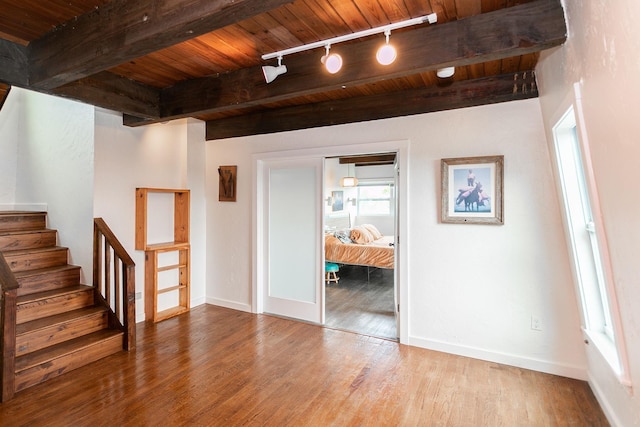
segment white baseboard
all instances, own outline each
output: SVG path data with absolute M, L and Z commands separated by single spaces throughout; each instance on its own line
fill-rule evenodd
M 206 302 L 207 304 L 219 306 L 223 307 L 237 310 L 251 313 L 252 312 L 250 304 L 246 304 L 217 298 L 213 298 L 207 297 Z
M 611 406 L 610 402 L 607 395 L 603 393 L 597 382 L 590 376 L 588 380 L 589 385 L 602 409 L 605 415 L 611 426 L 616 427 L 623 425 L 620 420 Z
M 11 204 L 7 203 L 0 203 L 0 211 L 23 211 L 46 212 L 48 209 L 48 205 L 45 203 L 15 203 Z
M 146 319 L 145 313 L 144 312 L 142 313 L 138 313 L 136 316 L 136 323 L 141 323 L 145 321 Z
M 202 297 L 198 297 L 193 299 L 191 299 L 190 303 L 191 307 L 196 307 L 202 305 L 206 303 L 206 299 L 203 295 Z
M 410 336 L 408 344 L 414 346 L 436 351 L 444 352 L 466 357 L 498 363 L 551 374 L 586 381 L 588 380 L 586 366 L 577 366 L 531 358 L 506 353 L 496 352 L 474 347 L 455 344 L 434 340 L 429 340 Z

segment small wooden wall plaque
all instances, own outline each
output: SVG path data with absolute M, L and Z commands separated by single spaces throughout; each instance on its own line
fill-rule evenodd
M 237 166 L 219 166 L 218 170 L 219 178 L 219 201 L 229 201 L 236 202 L 236 190 L 237 170 Z

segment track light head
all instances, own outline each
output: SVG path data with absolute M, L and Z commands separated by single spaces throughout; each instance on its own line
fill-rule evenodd
M 341 68 L 343 63 L 342 58 L 339 54 L 334 53 L 329 55 L 330 45 L 325 46 L 326 51 L 325 55 L 321 58 L 321 62 L 322 62 L 329 73 L 334 74 L 338 72 Z
M 266 83 L 270 83 L 278 77 L 278 76 L 287 72 L 287 69 L 286 65 L 281 65 L 276 67 L 274 66 L 263 66 L 262 69 L 263 73 Z
M 437 73 L 436 73 L 439 78 L 448 78 L 453 76 L 455 72 L 455 67 L 444 67 L 446 68 L 441 68 L 437 70 Z
M 287 68 L 286 65 L 282 65 L 282 58 L 281 55 L 278 59 L 278 67 L 272 66 L 263 66 L 262 69 L 263 73 L 266 83 L 270 83 L 278 77 L 278 76 L 287 72 Z
M 384 35 L 385 33 L 386 40 L 385 44 L 381 46 L 378 50 L 376 54 L 376 58 L 378 62 L 382 65 L 389 65 L 394 62 L 397 56 L 397 52 L 394 46 L 389 43 L 390 29 L 386 29 Z
M 382 65 L 389 65 L 394 62 L 397 56 L 396 50 L 393 46 L 389 44 L 385 44 L 378 49 L 376 56 L 377 61 Z

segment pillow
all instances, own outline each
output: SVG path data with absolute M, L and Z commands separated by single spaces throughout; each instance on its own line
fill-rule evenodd
M 332 234 L 326 234 L 325 237 L 325 245 L 341 245 L 341 242 Z
M 366 229 L 361 226 L 358 226 L 351 230 L 350 238 L 356 243 L 361 244 L 371 243 L 374 239 L 372 234 Z
M 334 233 L 334 236 L 339 239 L 342 243 L 353 243 L 353 242 L 350 237 L 350 231 L 348 230 L 339 230 Z
M 383 237 L 382 233 L 373 225 L 371 224 L 364 224 L 360 227 L 364 228 L 370 232 L 373 237 L 374 241 Z

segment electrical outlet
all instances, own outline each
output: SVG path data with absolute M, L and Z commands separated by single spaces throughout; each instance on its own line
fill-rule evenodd
M 539 317 L 532 315 L 531 318 L 531 329 L 534 330 L 541 331 L 542 329 L 542 323 Z
M 136 300 L 140 300 L 142 297 L 142 293 L 140 292 L 136 292 L 135 294 L 135 298 Z

